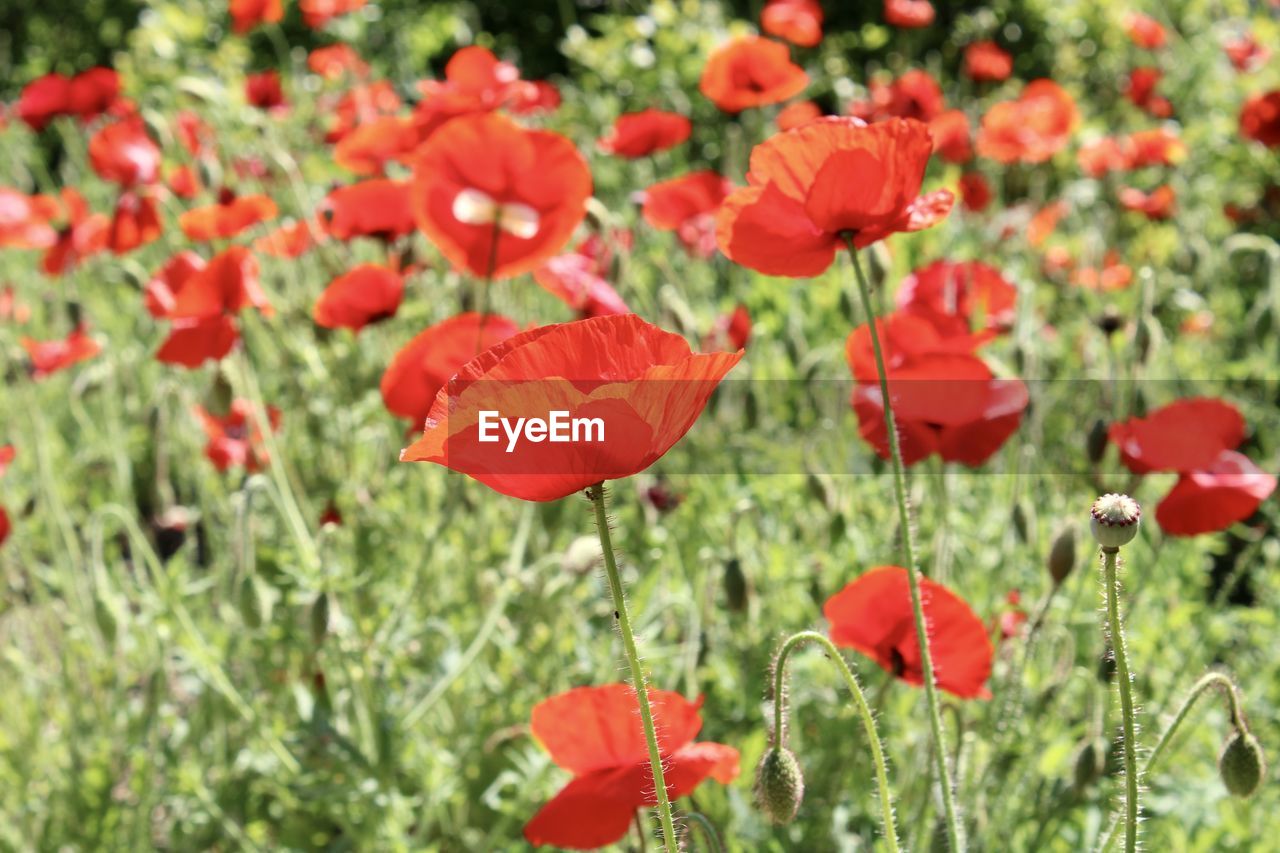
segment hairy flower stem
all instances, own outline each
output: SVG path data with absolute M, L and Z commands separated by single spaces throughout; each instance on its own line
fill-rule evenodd
M 850 252 L 862 306 L 866 315 L 877 369 L 887 435 L 891 453 L 896 497 L 917 639 L 920 650 L 924 684 L 932 734 L 934 756 L 941 789 L 950 849 L 955 853 L 965 850 L 965 840 L 955 801 L 951 772 L 949 766 L 933 664 L 922 601 L 908 501 L 905 471 L 895 419 L 890 402 L 887 374 L 869 288 L 852 235 L 845 233 L 844 238 Z
M 1129 853 L 1136 851 L 1137 843 L 1140 774 L 1137 766 L 1135 720 L 1131 681 L 1119 608 L 1119 592 L 1117 576 L 1117 561 L 1119 548 L 1114 547 L 1102 547 L 1109 629 L 1116 667 L 1116 678 L 1120 693 L 1124 746 L 1124 761 L 1126 788 L 1125 813 L 1125 850 Z
M 796 648 L 807 642 L 812 642 L 822 646 L 828 658 L 834 662 L 849 689 L 862 721 L 870 747 L 875 768 L 884 834 L 889 843 L 889 849 L 895 853 L 900 850 L 891 792 L 888 782 L 886 762 L 882 745 L 871 709 L 856 677 L 836 647 L 826 636 L 814 631 L 803 631 L 792 636 L 783 644 L 777 656 L 774 669 L 774 747 L 783 746 L 785 739 L 785 678 L 788 655 Z
M 603 482 L 589 488 L 587 492 L 592 503 L 615 613 L 615 617 L 623 642 L 647 743 L 656 796 L 656 804 L 662 827 L 664 847 L 667 853 L 677 853 L 678 844 L 653 717 L 647 693 L 646 681 L 640 662 L 627 608 L 626 600 L 611 540 L 609 522 L 606 513 Z

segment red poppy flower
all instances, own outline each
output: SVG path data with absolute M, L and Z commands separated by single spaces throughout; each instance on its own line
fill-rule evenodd
M 282 258 L 296 258 L 308 252 L 323 239 L 324 235 L 319 226 L 305 221 L 289 221 L 256 240 L 253 245 L 254 251 L 267 256 Z
M 167 180 L 167 186 L 175 197 L 186 200 L 194 199 L 202 189 L 197 172 L 190 166 L 184 164 L 175 167 L 170 171 Z
M 1153 166 L 1174 166 L 1182 162 L 1187 156 L 1187 145 L 1169 128 L 1155 128 L 1130 134 L 1124 141 L 1128 169 L 1136 169 Z
M 948 336 L 968 334 L 975 319 L 983 318 L 986 330 L 1008 330 L 1015 320 L 1017 289 L 998 270 L 980 261 L 957 262 L 940 260 L 912 272 L 902 283 L 897 295 L 897 306 L 903 311 L 927 316 L 936 328 Z
M 35 249 L 48 248 L 57 242 L 58 234 L 50 222 L 61 214 L 61 204 L 53 196 L 39 195 L 31 196 L 8 187 L 0 187 L 0 248 Z
M 750 338 L 752 329 L 752 321 L 746 306 L 739 303 L 732 312 L 718 316 L 712 328 L 703 341 L 702 346 L 703 351 L 723 351 L 734 352 L 744 349 Z
M 1168 99 L 1155 93 L 1155 89 L 1164 73 L 1158 69 L 1151 67 L 1140 67 L 1132 70 L 1129 75 L 1126 86 L 1125 93 L 1129 100 L 1141 109 L 1158 118 L 1167 118 L 1173 114 L 1172 104 Z
M 635 159 L 679 145 L 688 139 L 692 130 L 692 123 L 688 118 L 680 114 L 652 109 L 647 109 L 640 112 L 621 115 L 607 134 L 596 141 L 600 151 L 618 156 Z
M 1243 417 L 1234 406 L 1215 398 L 1189 398 L 1176 401 L 1152 412 L 1143 418 L 1134 418 L 1110 426 L 1109 439 L 1119 448 L 1123 463 L 1134 473 L 1142 474 L 1154 471 L 1172 471 L 1185 472 L 1208 469 L 1224 451 L 1236 448 L 1244 439 L 1246 427 Z
M 561 249 L 583 218 L 592 188 L 591 175 L 583 158 L 568 139 L 549 131 L 524 129 L 499 114 L 476 114 L 455 118 L 431 136 L 415 153 L 415 171 L 410 194 L 418 226 L 454 265 L 476 276 L 505 279 L 531 270 Z
M 232 19 L 234 33 L 243 34 L 265 23 L 279 23 L 283 18 L 284 11 L 281 0 L 229 0 L 229 13 Z
M 441 389 L 457 373 L 460 368 L 479 354 L 518 333 L 519 327 L 510 319 L 497 315 L 481 315 L 473 312 L 458 315 L 428 328 L 419 334 L 397 353 L 381 379 L 380 388 L 385 406 L 394 415 L 411 420 L 416 425 L 423 423 Z
M 534 271 L 535 282 L 554 295 L 576 312 L 579 318 L 630 313 L 630 308 L 605 278 L 609 258 L 601 253 L 588 251 L 584 244 L 574 252 L 553 257 Z
M 107 235 L 107 244 L 115 255 L 122 255 L 156 240 L 163 231 L 157 201 L 150 191 L 135 192 L 127 191 L 119 194 Z
M 776 118 L 776 123 L 779 130 L 784 131 L 800 126 L 823 116 L 823 110 L 815 103 L 811 101 L 800 101 L 789 105 L 780 111 Z
M 315 48 L 308 55 L 308 69 L 327 80 L 338 80 L 346 74 L 350 74 L 356 77 L 364 77 L 369 73 L 369 67 L 351 46 L 341 43 Z
M 733 191 L 723 203 L 718 216 L 717 240 L 722 252 L 736 262 L 767 274 L 800 277 L 818 275 L 830 266 L 846 232 L 852 234 L 856 247 L 866 246 L 899 231 L 914 231 L 929 227 L 948 215 L 953 199 L 947 190 L 917 197 L 932 147 L 927 126 L 917 121 L 895 118 L 868 126 L 855 118 L 824 118 L 770 138 L 753 149 L 746 187 Z
M 746 109 L 777 103 L 799 94 L 808 84 L 809 78 L 802 68 L 791 62 L 786 44 L 757 37 L 749 36 L 733 40 L 714 49 L 709 56 L 699 84 L 700 91 L 724 112 L 736 114 Z
M 140 184 L 152 184 L 159 179 L 161 160 L 160 148 L 150 139 L 141 117 L 133 116 L 105 126 L 93 135 L 89 143 L 89 157 L 92 168 L 103 179 L 114 182 L 125 188 Z
M 918 69 L 913 69 L 888 83 L 873 78 L 869 86 L 870 100 L 857 102 L 850 106 L 849 114 L 868 122 L 877 121 L 891 117 L 910 118 L 928 122 L 938 116 L 945 109 L 945 102 L 940 85 L 928 72 Z
M 1034 247 L 1039 247 L 1052 235 L 1062 217 L 1069 211 L 1068 205 L 1062 201 L 1054 201 L 1041 208 L 1032 215 L 1027 228 L 1027 241 Z
M 105 215 L 92 213 L 82 195 L 73 188 L 63 188 L 62 199 L 67 221 L 58 232 L 57 242 L 47 250 L 42 261 L 42 269 L 47 275 L 59 275 L 76 266 L 80 260 L 101 252 L 107 245 L 109 221 Z
M 1240 113 L 1239 123 L 1241 135 L 1247 139 L 1259 142 L 1271 148 L 1280 147 L 1280 89 L 1256 95 L 1246 101 Z
M 1143 213 L 1148 219 L 1155 221 L 1166 220 L 1174 215 L 1176 200 L 1176 194 L 1172 187 L 1166 184 L 1158 187 L 1149 194 L 1132 187 L 1123 187 L 1119 190 L 1118 197 L 1121 206 L 1126 210 Z
M 970 126 L 968 118 L 962 110 L 955 109 L 943 111 L 929 121 L 929 128 L 933 141 L 933 149 L 944 161 L 961 164 L 967 162 L 973 158 L 973 149 L 970 136 Z
M 958 184 L 962 204 L 965 210 L 977 213 L 984 211 L 990 204 L 994 195 L 991 187 L 986 178 L 980 172 L 966 172 L 960 176 Z
M 85 333 L 85 324 L 79 324 L 63 340 L 37 341 L 27 337 L 21 338 L 20 343 L 29 355 L 31 375 L 33 379 L 42 379 L 54 373 L 97 355 L 101 350 L 100 345 Z
M 396 114 L 402 108 L 402 101 L 387 81 L 378 81 L 352 86 L 334 103 L 325 106 L 325 112 L 333 116 L 333 121 L 325 135 L 325 142 L 337 143 L 356 128 L 382 116 Z
M 169 317 L 173 313 L 176 303 L 177 295 L 194 275 L 206 267 L 206 263 L 202 257 L 189 249 L 179 252 L 169 259 L 153 276 L 144 288 L 144 303 L 150 315 L 157 318 Z
M 761 28 L 766 33 L 801 47 L 813 47 L 821 43 L 824 14 L 820 3 L 815 0 L 768 0 L 761 14 Z
M 707 170 L 696 172 L 654 184 L 644 191 L 642 213 L 645 220 L 658 231 L 675 230 L 678 238 L 690 254 L 706 259 L 715 253 L 716 245 L 716 214 L 725 199 L 732 190 L 732 184 L 716 172 Z
M 513 64 L 499 60 L 491 51 L 479 46 L 470 46 L 455 52 L 446 66 L 444 81 L 422 81 L 417 86 L 424 97 L 415 109 L 415 118 L 421 139 L 425 140 L 448 121 L 459 116 L 493 111 L 503 107 L 520 114 L 557 105 L 560 98 L 553 88 L 520 79 L 519 71 Z
M 1139 13 L 1131 13 L 1127 16 L 1126 23 L 1127 31 L 1131 39 L 1137 46 L 1147 49 L 1154 49 L 1164 46 L 1167 41 L 1167 35 L 1163 26 L 1153 18 L 1147 15 Z
M 1231 40 L 1224 44 L 1224 49 L 1231 63 L 1236 70 L 1243 73 L 1257 70 L 1265 65 L 1270 57 L 1271 53 L 1270 49 L 1258 42 L 1252 33 L 1245 33 L 1240 36 Z
M 174 258 L 148 286 L 146 296 L 149 309 L 162 309 L 165 317 L 172 321 L 170 332 L 155 356 L 160 362 L 194 368 L 210 359 L 218 360 L 226 356 L 240 339 L 233 315 L 251 306 L 269 317 L 274 311 L 258 283 L 258 262 L 245 247 L 232 247 L 200 267 L 193 257 Z
M 215 133 L 212 127 L 207 123 L 196 113 L 189 110 L 185 110 L 178 113 L 175 119 L 175 134 L 182 145 L 192 157 L 198 157 L 214 148 Z
M 179 225 L 188 238 L 195 241 L 205 241 L 229 238 L 261 222 L 275 218 L 279 214 L 275 202 L 265 195 L 238 196 L 226 188 L 220 191 L 217 203 L 185 211 L 179 217 Z
M 249 104 L 260 109 L 277 111 L 285 108 L 287 104 L 278 72 L 272 69 L 260 73 L 247 75 L 245 83 L 245 97 Z
M 983 117 L 977 140 L 978 155 L 1008 164 L 1014 162 L 1038 163 L 1047 161 L 1067 144 L 1078 119 L 1077 109 L 1071 96 L 1053 81 L 1042 79 L 1028 83 L 1017 100 L 996 103 Z
M 315 304 L 313 317 L 318 326 L 329 328 L 346 328 L 357 332 L 366 326 L 394 316 L 403 297 L 404 283 L 400 275 L 390 269 L 374 264 L 361 264 L 333 280 Z
M 300 0 L 299 8 L 303 15 L 304 24 L 316 30 L 322 27 L 331 19 L 364 8 L 368 0 Z
M 112 68 L 94 67 L 71 78 L 55 73 L 46 75 L 25 86 L 15 107 L 15 114 L 37 133 L 54 118 L 61 115 L 77 115 L 84 123 L 108 110 L 117 102 L 120 87 L 118 75 Z
M 401 159 L 418 146 L 418 133 L 411 118 L 394 116 L 383 116 L 355 128 L 339 141 L 334 150 L 334 161 L 340 166 L 358 175 L 381 175 L 387 163 Z
M 648 750 L 640 722 L 635 691 L 626 684 L 611 684 L 594 687 L 578 687 L 545 700 L 532 709 L 531 732 L 557 765 L 573 774 L 573 779 L 525 825 L 524 835 L 528 843 L 574 849 L 597 849 L 623 840 L 638 810 L 657 803 Z M 668 796 L 671 801 L 690 794 L 709 777 L 727 785 L 739 775 L 739 752 L 720 743 L 692 741 L 701 728 L 701 699 L 691 702 L 675 692 L 649 689 L 647 693 L 657 730 Z
M 332 190 L 320 206 L 319 215 L 328 235 L 343 241 L 358 237 L 374 237 L 389 242 L 410 233 L 415 229 L 410 186 L 409 182 L 384 179 L 372 179 Z
M 978 41 L 967 46 L 964 53 L 964 72 L 971 79 L 977 82 L 1000 82 L 1010 78 L 1013 68 L 1013 56 L 991 41 Z
M 831 641 L 839 646 L 852 648 L 874 659 L 885 670 L 909 684 L 923 685 L 924 679 L 910 596 L 907 569 L 895 566 L 877 566 L 865 572 L 826 601 L 822 612 L 830 624 Z M 941 584 L 921 576 L 921 596 L 936 686 L 960 698 L 989 698 L 991 694 L 985 685 L 992 668 L 993 649 L 985 626 L 965 601 Z
M 1129 157 L 1125 147 L 1113 137 L 1102 137 L 1082 144 L 1077 153 L 1077 162 L 1082 172 L 1093 178 L 1099 178 L 1111 172 L 1129 169 Z
M 253 406 L 248 400 L 238 399 L 232 402 L 229 412 L 224 416 L 217 416 L 198 406 L 194 407 L 194 412 L 201 422 L 207 437 L 205 455 L 220 472 L 241 466 L 248 474 L 260 470 L 268 463 L 270 458 L 264 444 L 264 434 L 253 413 Z M 266 410 L 270 431 L 275 432 L 279 428 L 280 412 L 275 406 L 267 406 Z
M 3 476 L 9 466 L 16 457 L 16 449 L 11 445 L 4 445 L 0 447 L 0 476 Z
M 885 22 L 890 25 L 902 28 L 921 28 L 930 25 L 935 19 L 935 10 L 929 0 L 885 0 L 884 7 Z
M 1157 506 L 1156 519 L 1166 533 L 1176 536 L 1192 536 L 1224 530 L 1234 524 L 1248 519 L 1275 490 L 1277 485 L 1276 477 L 1265 473 L 1243 455 L 1231 450 L 1225 450 L 1205 469 L 1183 473 L 1172 489 Z
M 439 393 L 427 417 L 423 437 L 401 453 L 401 461 L 430 461 L 464 473 L 509 496 L 536 501 L 556 500 L 604 480 L 620 479 L 647 469 L 690 429 L 717 385 L 743 353 L 694 354 L 683 339 L 629 314 L 604 316 L 533 329 L 511 337 L 467 363 Z M 485 438 L 482 414 L 494 411 L 510 421 L 519 418 L 550 418 L 552 412 L 567 413 L 568 419 L 596 430 L 594 441 L 558 441 L 553 423 L 548 441 L 514 442 L 501 447 Z

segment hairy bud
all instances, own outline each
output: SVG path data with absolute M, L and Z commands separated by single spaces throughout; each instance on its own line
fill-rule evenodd
M 790 823 L 794 818 L 803 799 L 804 787 L 802 772 L 794 754 L 784 747 L 772 747 L 762 758 L 756 772 L 755 796 L 758 806 L 772 823 L 782 825 Z
M 1047 560 L 1047 567 L 1055 586 L 1061 585 L 1070 574 L 1076 563 L 1075 526 L 1067 525 L 1057 536 L 1053 542 Z
M 1220 774 L 1225 786 L 1230 793 L 1238 797 L 1247 798 L 1253 795 L 1260 785 L 1265 774 L 1265 759 L 1260 745 L 1255 737 L 1247 731 L 1237 730 L 1231 736 L 1224 747 L 1218 761 Z

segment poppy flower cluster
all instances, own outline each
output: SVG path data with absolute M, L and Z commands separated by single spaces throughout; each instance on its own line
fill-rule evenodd
M 1135 474 L 1169 471 L 1179 474 L 1177 482 L 1156 508 L 1155 518 L 1163 530 L 1173 536 L 1192 536 L 1223 530 L 1250 517 L 1275 490 L 1278 481 L 1236 450 L 1246 437 L 1245 419 L 1235 407 L 1221 399 L 1200 397 L 1175 401 L 1144 416 L 1111 425 L 1108 437 L 1118 447 L 1123 464 Z
M 976 151 L 981 156 L 1005 164 L 1017 162 L 1038 163 L 1047 161 L 1066 146 L 1079 119 L 1075 100 L 1057 83 L 1047 78 L 1029 82 L 1016 100 L 997 103 L 984 114 L 976 141 Z
M 119 104 L 120 88 L 119 76 L 112 68 L 95 67 L 70 77 L 57 73 L 47 74 L 24 86 L 14 109 L 16 116 L 34 131 L 40 132 L 54 119 L 61 116 L 73 116 L 86 123 L 98 116 L 111 110 Z

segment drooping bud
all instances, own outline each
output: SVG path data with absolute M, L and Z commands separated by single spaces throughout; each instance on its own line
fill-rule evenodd
M 1265 774 L 1265 759 L 1259 743 L 1251 733 L 1245 730 L 1235 730 L 1229 739 L 1223 749 L 1218 761 L 1220 775 L 1227 790 L 1236 797 L 1247 798 L 1253 795 L 1260 785 Z
M 1073 783 L 1077 791 L 1083 791 L 1091 786 L 1102 776 L 1106 769 L 1107 745 L 1101 738 L 1090 737 L 1080 744 L 1075 757 Z
M 755 794 L 757 804 L 771 822 L 778 825 L 785 825 L 793 820 L 803 799 L 804 783 L 800 767 L 793 753 L 784 747 L 773 747 L 766 752 L 757 768 Z
M 1013 507 L 1011 515 L 1011 520 L 1015 531 L 1020 541 L 1024 543 L 1029 542 L 1029 525 L 1026 510 L 1021 502 L 1017 502 Z
M 1086 451 L 1089 462 L 1093 465 L 1100 464 L 1108 444 L 1108 425 L 1103 419 L 1097 418 L 1092 425 L 1086 439 Z
M 1091 508 L 1091 527 L 1094 537 L 1102 547 L 1111 549 L 1118 548 L 1130 542 L 1137 534 L 1141 516 L 1141 510 L 1139 504 L 1127 495 L 1113 493 L 1100 496 Z
M 727 606 L 730 611 L 737 613 L 745 610 L 748 602 L 748 589 L 746 577 L 742 569 L 741 562 L 736 556 L 726 561 L 724 570 L 723 583 Z
M 1055 587 L 1060 586 L 1072 571 L 1076 563 L 1075 530 L 1074 525 L 1069 525 L 1061 530 L 1053 542 L 1047 560 L 1047 567 Z

